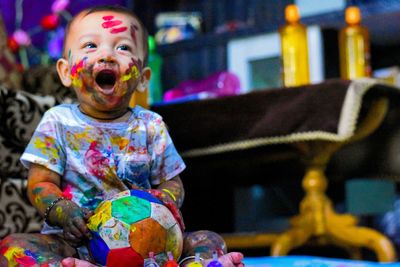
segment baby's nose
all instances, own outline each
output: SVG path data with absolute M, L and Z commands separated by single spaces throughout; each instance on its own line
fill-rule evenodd
M 115 59 L 113 57 L 109 56 L 102 56 L 98 59 L 98 63 L 115 63 Z

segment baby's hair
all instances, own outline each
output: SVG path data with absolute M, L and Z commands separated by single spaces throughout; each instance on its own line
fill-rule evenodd
M 84 17 L 90 14 L 99 12 L 104 11 L 110 11 L 114 12 L 128 15 L 132 17 L 139 22 L 140 26 L 142 30 L 142 43 L 144 51 L 143 67 L 147 66 L 148 58 L 148 49 L 149 51 L 148 42 L 148 32 L 146 28 L 143 23 L 135 13 L 129 9 L 122 6 L 116 5 L 100 5 L 88 8 L 81 11 L 70 20 L 66 26 L 65 30 L 65 34 L 63 46 L 63 54 L 66 58 L 66 52 L 65 50 L 66 46 L 66 42 L 71 26 L 79 15 L 83 14 Z

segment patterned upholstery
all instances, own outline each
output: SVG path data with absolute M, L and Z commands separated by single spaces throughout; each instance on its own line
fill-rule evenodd
M 26 196 L 26 182 L 27 170 L 23 167 L 19 161 L 20 156 L 31 137 L 44 112 L 49 108 L 61 102 L 71 102 L 71 98 L 66 98 L 62 89 L 60 94 L 51 96 L 43 96 L 22 91 L 13 91 L 0 86 L 0 238 L 11 233 L 18 232 L 31 232 L 39 230 L 41 223 L 41 217 L 29 202 Z
M 48 66 L 37 66 L 21 72 L 14 56 L 7 46 L 7 36 L 1 15 L 0 16 L 0 239 L 8 234 L 18 232 L 30 232 L 39 231 L 41 224 L 41 217 L 28 201 L 26 194 L 26 183 L 27 171 L 18 160 L 43 114 L 48 108 L 62 102 L 71 102 L 74 96 L 72 91 L 63 87 L 60 82 L 54 65 Z

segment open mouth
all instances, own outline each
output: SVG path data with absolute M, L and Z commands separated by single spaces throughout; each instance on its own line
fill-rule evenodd
M 114 88 L 115 82 L 116 84 L 116 77 L 114 72 L 110 70 L 101 70 L 97 75 L 95 80 L 97 84 L 102 90 L 109 91 Z

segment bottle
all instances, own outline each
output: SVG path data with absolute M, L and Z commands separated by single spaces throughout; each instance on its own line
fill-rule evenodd
M 189 263 L 188 265 L 187 263 L 187 267 L 202 267 L 202 265 L 200 257 L 200 253 L 198 252 L 196 252 L 195 255 L 195 259 L 194 261 Z
M 163 93 L 162 89 L 161 76 L 161 70 L 163 61 L 161 56 L 157 53 L 155 40 L 153 36 L 149 36 L 149 54 L 148 65 L 151 69 L 152 72 L 150 80 L 149 89 L 149 101 L 150 105 L 162 101 Z
M 285 7 L 285 16 L 286 24 L 279 28 L 280 40 L 281 38 L 282 67 L 283 85 L 287 87 L 308 84 L 310 80 L 309 75 L 308 50 L 307 35 L 307 30 L 306 26 L 300 23 L 300 17 L 298 9 L 296 5 L 291 4 Z
M 369 34 L 367 29 L 361 25 L 361 13 L 358 7 L 351 6 L 346 9 L 345 16 L 346 26 L 339 31 L 339 42 L 340 64 L 340 73 L 342 79 L 351 79 L 363 77 L 369 77 L 371 74 L 369 46 Z
M 206 266 L 209 267 L 223 267 L 222 263 L 218 261 L 218 255 L 217 251 L 213 251 L 213 257 L 211 262 L 208 262 L 210 263 Z
M 149 252 L 149 259 L 148 261 L 144 261 L 144 263 L 143 267 L 160 267 L 158 263 L 156 262 L 154 252 Z
M 178 263 L 174 260 L 172 252 L 168 251 L 167 253 L 168 259 L 164 264 L 163 267 L 179 267 Z

